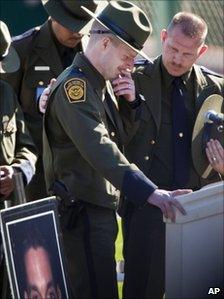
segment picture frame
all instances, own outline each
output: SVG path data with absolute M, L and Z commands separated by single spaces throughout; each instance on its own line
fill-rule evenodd
M 56 197 L 52 196 L 39 200 L 4 209 L 0 211 L 0 221 L 3 246 L 6 264 L 12 297 L 16 299 L 23 298 L 33 299 L 40 291 L 36 282 L 39 275 L 39 281 L 45 279 L 46 287 L 45 292 L 52 292 L 50 298 L 69 298 L 67 273 L 66 275 L 65 257 L 58 215 L 58 205 Z M 47 293 L 41 295 L 47 297 Z

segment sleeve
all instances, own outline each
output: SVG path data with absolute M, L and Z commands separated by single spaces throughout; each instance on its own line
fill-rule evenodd
M 64 130 L 84 159 L 98 172 L 118 189 L 122 191 L 127 195 L 127 199 L 132 201 L 137 204 L 143 204 L 154 190 L 157 188 L 134 164 L 130 164 L 123 154 L 120 151 L 115 143 L 109 138 L 109 134 L 102 116 L 102 105 L 91 88 L 87 88 L 86 100 L 82 102 L 75 102 L 71 103 L 68 99 L 62 85 L 55 95 L 55 99 L 53 102 L 53 110 Z M 144 190 L 139 198 L 139 190 Z
M 14 97 L 16 116 L 16 123 L 17 127 L 16 136 L 16 147 L 15 156 L 12 165 L 15 168 L 23 172 L 23 176 L 25 179 L 25 184 L 28 184 L 32 178 L 35 172 L 35 165 L 37 158 L 37 152 L 34 144 L 26 126 L 25 123 L 22 111 L 18 103 L 15 94 Z

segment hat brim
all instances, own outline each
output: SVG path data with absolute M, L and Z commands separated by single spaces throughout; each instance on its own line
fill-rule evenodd
M 214 175 L 215 171 L 212 168 L 208 160 L 206 155 L 203 151 L 203 136 L 204 130 L 205 116 L 208 111 L 209 110 L 213 110 L 218 113 L 221 113 L 221 111 L 224 107 L 223 97 L 217 94 L 213 94 L 208 97 L 203 103 L 197 116 L 193 131 L 192 140 L 192 157 L 194 166 L 197 172 L 201 177 L 205 179 Z M 215 125 L 211 133 L 212 137 L 213 137 L 213 133 L 215 136 L 215 130 L 217 133 L 217 128 Z M 222 143 L 223 143 L 222 140 L 218 140 Z M 214 137 L 214 138 L 218 138 L 219 136 Z
M 136 49 L 136 48 L 131 45 L 126 41 L 118 35 L 113 30 L 107 26 L 100 20 L 99 21 L 98 16 L 97 14 L 90 11 L 90 10 L 83 6 L 81 6 L 82 9 L 86 11 L 89 15 L 99 23 L 102 25 L 107 29 L 114 33 L 117 38 L 119 39 L 127 45 L 137 53 L 147 60 L 151 61 L 150 60 L 150 58 L 141 50 Z
M 13 47 L 12 44 L 9 49 L 9 51 L 6 57 L 2 58 L 4 59 L 0 61 L 0 73 L 11 73 L 15 72 L 19 69 L 20 65 L 20 60 L 18 55 L 16 51 Z
M 48 14 L 60 24 L 70 30 L 75 32 L 79 32 L 90 20 L 83 20 L 70 16 L 66 10 L 61 3 L 61 1 L 48 1 L 44 6 L 44 7 Z

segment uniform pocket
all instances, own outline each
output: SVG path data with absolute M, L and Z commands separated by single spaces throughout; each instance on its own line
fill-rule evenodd
M 25 76 L 25 80 L 26 84 L 29 88 L 46 87 L 50 82 L 50 81 L 54 76 L 51 72 L 50 70 L 43 71 L 41 70 L 35 70 L 35 66 L 32 66 L 27 72 Z

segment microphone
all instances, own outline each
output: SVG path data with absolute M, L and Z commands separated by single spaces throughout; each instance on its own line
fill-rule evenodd
M 203 122 L 208 123 L 214 123 L 219 125 L 223 125 L 224 121 L 224 114 L 215 112 L 214 110 L 208 110 L 205 114 L 205 121 Z

